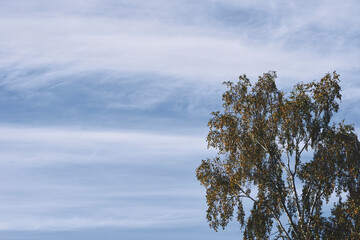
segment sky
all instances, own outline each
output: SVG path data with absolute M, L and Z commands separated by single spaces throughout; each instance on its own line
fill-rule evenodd
M 246 74 L 253 82 L 263 73 L 274 70 L 278 73 L 277 86 L 286 92 L 296 83 L 321 79 L 324 74 L 336 70 L 340 75 L 343 96 L 339 114 L 334 119 L 354 124 L 358 134 L 360 123 L 360 14 L 360 2 L 355 0 L 284 1 L 278 0 L 175 0 L 0 0 L 0 240 L 31 239 L 130 239 L 240 239 L 241 233 L 238 224 L 232 224 L 224 231 L 215 232 L 209 228 L 205 216 L 206 207 L 205 192 L 196 179 L 195 170 L 202 160 L 216 155 L 215 149 L 207 149 L 206 138 L 210 112 L 221 109 L 221 95 L 224 90 L 223 81 L 236 81 L 239 75 Z

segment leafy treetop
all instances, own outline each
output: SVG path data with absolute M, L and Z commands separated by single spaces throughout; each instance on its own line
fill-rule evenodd
M 276 72 L 267 72 L 260 77 L 253 87 L 246 75 L 240 76 L 238 83 L 224 82 L 228 89 L 223 95 L 223 111 L 212 112 L 213 116 L 209 122 L 208 146 L 218 149 L 218 156 L 213 159 L 203 160 L 196 173 L 198 179 L 205 188 L 208 207 L 206 215 L 212 229 L 216 230 L 220 227 L 224 228 L 234 216 L 244 230 L 244 239 L 315 239 L 360 239 L 360 145 L 352 125 L 331 123 L 332 115 L 338 111 L 341 98 L 339 82 L 339 75 L 335 72 L 327 74 L 319 81 L 297 84 L 290 93 L 286 95 L 278 89 L 275 82 Z M 335 202 L 329 216 L 324 216 L 323 206 L 331 200 Z M 245 214 L 244 198 L 253 203 L 252 209 Z

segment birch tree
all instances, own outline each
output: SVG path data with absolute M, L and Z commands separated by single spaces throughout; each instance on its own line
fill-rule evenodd
M 252 85 L 246 75 L 240 76 L 238 82 L 225 82 L 227 89 L 223 95 L 223 109 L 212 113 L 212 117 L 208 124 L 210 130 L 207 138 L 208 146 L 218 150 L 217 156 L 203 161 L 196 171 L 197 178 L 206 189 L 207 217 L 211 228 L 215 230 L 226 227 L 230 220 L 239 221 L 245 239 L 360 239 L 360 144 L 354 130 L 354 126 L 343 123 L 333 123 L 333 114 L 338 112 L 341 95 L 339 75 L 335 72 L 327 74 L 320 80 L 295 85 L 292 91 L 286 94 L 278 89 L 275 81 L 277 77 L 275 72 L 268 72 L 259 77 L 257 82 Z M 252 206 L 247 207 L 250 201 Z

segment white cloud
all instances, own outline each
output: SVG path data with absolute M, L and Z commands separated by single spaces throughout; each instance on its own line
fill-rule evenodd
M 173 102 L 172 96 L 179 98 L 185 94 L 175 94 L 179 89 L 188 93 L 185 97 L 193 99 L 194 111 L 199 111 L 198 106 L 209 100 L 207 96 L 215 91 L 223 80 L 235 80 L 239 74 L 247 73 L 253 80 L 258 75 L 269 70 L 278 70 L 280 88 L 291 86 L 296 82 L 320 79 L 326 72 L 337 70 L 343 78 L 344 102 L 355 102 L 358 98 L 357 78 L 360 60 L 360 47 L 358 42 L 360 18 L 358 1 L 237 1 L 233 0 L 215 1 L 164 1 L 121 1 L 106 0 L 54 1 L 37 0 L 0 1 L 0 64 L 1 74 L 0 84 L 3 92 L 24 91 L 31 95 L 38 91 L 44 94 L 42 101 L 46 104 L 47 90 L 64 82 L 71 83 L 78 80 L 80 76 L 91 76 L 95 73 L 105 73 L 104 82 L 131 82 L 140 87 L 125 89 L 128 102 L 117 96 L 117 91 L 101 91 L 96 83 L 90 86 L 95 101 L 100 99 L 107 101 L 104 105 L 116 108 L 127 107 L 145 109 L 161 102 Z M 203 220 L 205 204 L 200 188 L 194 177 L 194 169 L 206 154 L 214 154 L 206 150 L 205 136 L 160 134 L 154 133 L 149 125 L 149 133 L 118 130 L 81 130 L 70 128 L 2 126 L 0 128 L 0 180 L 4 183 L 0 187 L 0 230 L 21 230 L 32 229 L 49 230 L 91 227 L 111 227 L 136 228 L 190 224 Z M 136 75 L 151 76 L 138 79 Z M 68 84 L 65 90 L 77 85 Z
M 235 32 L 236 22 L 233 28 L 221 28 L 217 25 L 210 26 L 216 20 L 209 16 L 202 16 L 202 24 L 191 26 L 183 22 L 166 22 L 161 18 L 152 17 L 150 18 L 125 16 L 117 18 L 113 15 L 89 14 L 74 15 L 63 6 L 55 16 L 42 15 L 37 12 L 19 17 L 4 16 L 0 22 L 0 31 L 4 33 L 0 45 L 0 49 L 6 57 L 0 64 L 11 69 L 8 78 L 2 81 L 7 86 L 18 88 L 36 88 L 57 80 L 71 79 L 71 75 L 92 71 L 104 71 L 153 73 L 172 77 L 190 84 L 194 79 L 204 82 L 214 81 L 219 82 L 230 79 L 235 79 L 238 74 L 247 73 L 251 76 L 256 76 L 269 70 L 278 70 L 280 76 L 292 82 L 317 78 L 326 72 L 334 70 L 341 72 L 357 69 L 359 62 L 359 47 L 349 42 L 352 36 L 357 33 L 356 23 L 345 28 L 343 38 L 332 31 L 332 27 L 338 29 L 358 20 L 349 4 L 329 4 L 324 8 L 324 2 L 300 11 L 298 7 L 280 6 L 279 2 L 271 1 L 269 5 L 274 5 L 271 9 L 284 12 L 289 8 L 291 13 L 280 15 L 278 23 L 252 26 L 240 25 Z M 131 6 L 114 5 L 118 12 L 133 11 L 137 7 L 142 11 L 155 11 L 153 5 L 136 2 Z M 31 77 L 17 78 L 13 70 L 49 68 L 49 72 Z M 242 2 L 237 8 L 254 8 L 264 12 L 268 6 L 263 1 L 244 6 Z M 176 6 L 167 1 L 157 1 L 156 6 L 165 5 L 158 12 L 168 8 L 171 13 L 176 12 Z M 94 1 L 87 8 L 95 8 L 100 2 Z M 342 9 L 343 13 L 335 18 L 333 12 Z M 177 19 L 185 16 L 173 14 L 167 17 Z M 205 20 L 209 20 L 209 25 L 204 25 Z M 324 46 L 331 50 L 322 51 Z M 269 12 L 271 18 L 275 13 Z
M 206 147 L 205 137 L 196 136 L 164 135 L 149 133 L 122 131 L 115 130 L 113 131 L 83 131 L 66 129 L 46 128 L 8 127 L 0 127 L 0 140 L 2 147 L 0 148 L 1 164 L 18 163 L 40 165 L 58 163 L 75 163 L 104 162 L 125 163 L 153 163 L 167 161 L 169 158 L 181 162 L 181 158 L 185 158 L 186 154 L 200 154 Z
M 14 231 L 25 230 L 40 230 L 44 231 L 64 230 L 68 230 L 86 228 L 116 227 L 117 228 L 137 228 L 159 227 L 164 228 L 173 226 L 188 225 L 198 223 L 201 215 L 201 210 L 197 209 L 167 209 L 163 207 L 156 207 L 152 206 L 147 208 L 138 207 L 109 209 L 108 211 L 109 216 L 98 216 L 68 217 L 34 216 L 18 215 L 16 218 L 0 219 L 0 230 Z M 134 213 L 141 213 L 144 215 L 136 217 Z M 119 213 L 120 211 L 123 213 L 116 216 L 115 212 Z
M 206 144 L 204 138 L 193 135 L 172 135 L 112 130 L 81 130 L 60 128 L 1 126 L 0 131 L 0 168 L 1 174 L 0 181 L 4 183 L 0 187 L 0 230 L 67 230 L 83 228 L 97 228 L 106 227 L 127 228 L 168 227 L 182 225 L 186 226 L 203 221 L 204 204 L 202 191 L 193 176 L 195 167 L 199 162 L 200 156 L 204 154 Z
M 162 228 L 178 226 L 189 226 L 203 221 L 204 206 L 203 199 L 199 186 L 192 184 L 165 184 L 157 185 L 151 180 L 151 173 L 143 177 L 142 181 L 148 178 L 142 185 L 135 184 L 130 179 L 126 182 L 117 181 L 114 179 L 111 183 L 94 185 L 89 182 L 80 184 L 73 180 L 67 184 L 58 185 L 54 183 L 54 177 L 41 178 L 32 176 L 25 172 L 21 172 L 23 177 L 12 182 L 11 186 L 1 186 L 0 209 L 2 213 L 0 217 L 0 231 L 9 230 L 15 231 L 24 230 L 38 230 L 42 231 L 69 230 L 83 228 L 99 228 L 103 227 L 130 228 Z M 11 180 L 2 175 L 2 180 Z M 98 174 L 94 174 L 93 178 L 100 178 Z

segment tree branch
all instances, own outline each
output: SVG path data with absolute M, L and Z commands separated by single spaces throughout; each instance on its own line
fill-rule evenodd
M 276 215 L 273 210 L 274 209 L 272 209 L 268 207 L 269 210 L 271 211 L 272 215 L 275 219 L 283 231 L 286 235 L 287 238 L 291 240 L 290 236 L 289 235 L 282 224 L 280 220 Z M 257 201 L 252 197 L 238 185 L 236 186 L 238 186 L 240 191 L 244 194 L 246 195 L 246 197 L 250 199 L 256 204 L 259 202 Z
M 300 156 L 306 147 L 307 147 L 310 140 L 310 136 L 306 141 L 306 142 L 302 148 L 299 152 L 299 158 Z
M 310 214 L 311 217 L 313 214 L 313 212 L 315 208 L 317 202 L 325 192 L 326 191 L 322 191 L 322 193 L 320 188 L 316 193 L 314 201 L 311 207 Z M 311 221 L 311 220 L 310 218 L 309 225 Z
M 293 221 L 289 212 L 284 202 L 285 201 L 280 201 L 283 206 L 283 208 L 288 219 L 288 221 L 295 234 L 297 239 L 299 239 L 298 233 L 296 227 L 296 226 Z
M 289 153 L 290 152 L 286 151 L 287 161 L 287 165 L 290 172 L 291 172 L 290 163 L 290 158 Z
M 300 218 L 300 207 L 296 190 L 293 173 L 291 172 L 290 168 L 286 168 L 285 164 L 280 160 L 282 159 L 276 159 L 279 164 L 287 173 L 291 180 L 292 189 L 293 189 L 295 197 L 295 203 L 297 210 L 298 215 Z M 283 208 L 288 219 L 288 221 L 295 234 L 297 239 L 299 239 L 295 223 L 294 223 L 290 214 L 284 202 L 283 201 L 279 201 L 282 203 L 283 207 Z M 253 140 L 255 142 L 259 144 L 263 149 L 266 152 L 270 155 L 272 154 L 270 152 L 267 148 L 267 147 L 260 143 L 261 142 L 257 140 L 251 132 L 248 132 L 248 133 Z
M 256 139 L 252 133 L 248 132 L 248 133 L 254 142 L 258 143 L 263 149 L 266 152 L 270 155 L 271 155 L 270 151 L 268 150 L 266 146 L 265 146 Z M 290 175 L 291 171 L 290 173 L 289 169 L 287 169 L 285 165 L 281 160 L 282 159 L 277 159 L 277 161 L 280 165 L 287 173 L 288 174 Z
M 281 228 L 286 235 L 287 238 L 291 240 L 291 239 L 288 233 L 287 232 L 279 219 L 280 218 L 277 218 L 273 213 L 273 217 L 274 217 Z
M 302 215 L 300 215 L 301 211 L 299 200 L 299 199 L 296 188 L 294 177 L 295 176 L 291 175 L 291 183 L 293 190 L 294 198 L 297 214 L 299 218 L 300 221 L 302 217 Z
M 297 165 L 295 161 L 295 163 L 294 172 L 291 171 L 290 164 L 290 158 L 289 153 L 290 152 L 286 151 L 286 154 L 288 162 L 287 163 L 289 171 L 288 176 L 289 174 L 290 179 L 290 183 L 293 193 L 293 197 L 292 197 L 295 203 L 297 214 L 300 219 L 301 219 L 301 214 L 300 216 L 301 210 L 299 202 L 299 199 L 296 188 L 295 181 L 295 176 L 297 169 Z

